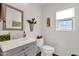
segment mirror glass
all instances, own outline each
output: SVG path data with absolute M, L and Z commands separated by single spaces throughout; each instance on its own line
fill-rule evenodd
M 11 30 L 22 30 L 23 28 L 23 11 L 18 9 L 14 7 L 9 5 L 4 5 L 6 6 L 6 11 L 5 9 L 6 12 L 5 13 L 6 17 L 5 15 L 5 21 L 3 22 L 4 24 L 3 23 L 4 27 L 3 25 L 4 29 Z

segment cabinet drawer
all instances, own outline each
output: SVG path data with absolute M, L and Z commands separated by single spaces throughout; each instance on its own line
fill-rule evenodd
M 30 43 L 26 45 L 24 45 L 24 48 L 29 47 L 27 48 L 34 46 L 35 46 L 35 42 L 31 42 L 33 43 Z
M 23 51 L 23 49 L 24 51 L 23 46 L 19 47 L 18 47 L 10 50 L 6 52 L 4 52 L 4 55 L 8 55 L 9 56 L 14 55 Z

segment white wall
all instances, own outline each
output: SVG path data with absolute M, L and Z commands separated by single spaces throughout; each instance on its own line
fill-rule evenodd
M 42 14 L 41 13 L 42 9 L 41 11 L 41 6 L 38 4 L 29 4 L 25 7 L 24 11 L 25 9 L 25 16 L 24 14 L 25 19 L 24 17 L 25 20 L 24 21 L 25 27 L 24 28 L 27 34 L 27 36 L 31 36 L 32 38 L 32 35 L 35 39 L 37 35 L 40 34 L 41 34 L 41 25 L 42 15 L 41 17 Z M 26 20 L 33 18 L 34 16 L 37 21 L 37 24 L 35 24 L 34 31 L 35 32 L 30 32 L 29 25 Z M 26 29 L 27 29 L 27 30 L 26 31 Z
M 19 3 L 11 3 L 9 4 L 8 2 L 8 4 L 13 6 L 24 11 L 24 22 L 23 20 L 24 24 L 23 23 L 24 28 L 23 30 L 21 30 L 8 30 L 12 33 L 11 34 L 12 39 L 21 38 L 23 33 L 23 31 L 24 30 L 26 31 L 26 34 L 27 36 L 36 37 L 37 34 L 41 33 L 41 23 L 40 25 L 41 19 L 41 8 L 39 4 L 31 4 L 25 3 L 27 4 Z M 30 32 L 29 26 L 26 20 L 29 19 L 33 18 L 34 17 L 35 17 L 37 21 L 37 24 L 36 24 L 34 29 L 36 29 L 32 32 Z M 3 27 L 3 23 L 1 21 L 0 23 L 0 31 L 2 31 Z M 39 15 L 39 19 L 38 17 Z
M 44 6 L 43 9 L 43 23 L 42 21 L 43 25 L 43 27 L 42 31 L 43 29 L 42 33 L 45 39 L 45 44 L 47 44 L 53 46 L 55 49 L 55 53 L 59 55 L 69 55 L 74 54 L 79 55 L 79 45 L 78 47 L 79 43 L 79 4 L 66 4 L 68 3 L 64 4 L 60 3 L 61 4 L 47 4 L 47 6 Z M 56 31 L 56 12 L 62 10 L 69 8 L 73 8 L 71 7 L 75 7 L 76 11 L 75 12 L 76 20 L 75 18 L 75 23 L 76 27 L 75 25 L 75 30 L 73 31 L 63 32 L 65 31 Z M 51 26 L 49 27 L 46 26 L 46 17 L 48 17 L 48 15 L 51 19 Z

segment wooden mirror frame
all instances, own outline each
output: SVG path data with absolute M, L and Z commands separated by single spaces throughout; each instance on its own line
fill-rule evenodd
M 4 13 L 4 17 L 5 15 L 3 22 L 3 30 L 23 30 L 23 11 L 18 9 L 19 8 L 16 8 L 7 4 L 3 4 L 4 6 L 3 5 L 4 10 L 3 8 L 4 12 L 3 10 Z M 6 28 L 6 8 L 8 7 L 17 11 L 21 13 L 21 20 L 22 26 L 21 24 L 21 29 L 10 28 Z

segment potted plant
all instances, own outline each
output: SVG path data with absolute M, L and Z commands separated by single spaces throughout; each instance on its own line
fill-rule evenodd
M 34 18 L 31 19 L 33 20 L 27 20 L 27 22 L 28 22 L 30 27 L 30 31 L 33 31 L 34 25 L 35 24 L 38 22 L 34 20 L 36 19 Z

